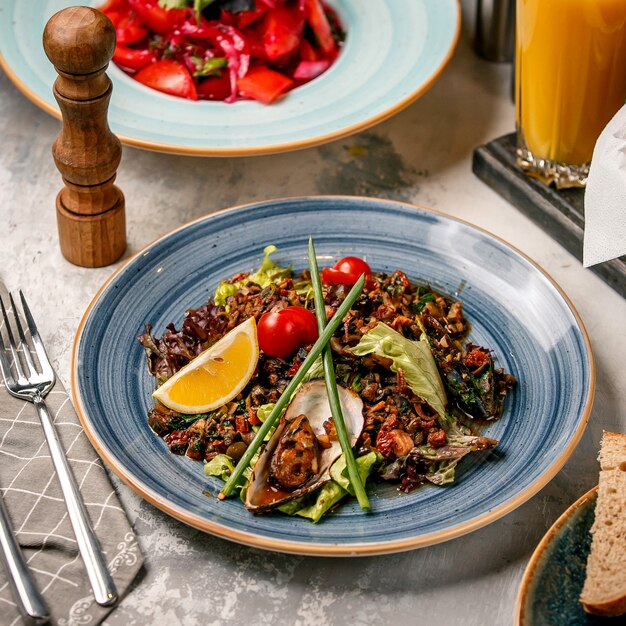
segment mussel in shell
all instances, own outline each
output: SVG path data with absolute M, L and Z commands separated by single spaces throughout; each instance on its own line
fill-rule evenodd
M 328 398 L 324 381 L 316 380 L 303 385 L 294 396 L 271 438 L 264 447 L 255 466 L 247 489 L 245 505 L 249 510 L 260 513 L 268 511 L 283 503 L 317 489 L 330 479 L 330 468 L 341 454 L 341 447 L 334 430 Z M 363 403 L 356 393 L 338 385 L 338 391 L 343 415 L 351 446 L 355 444 L 363 428 Z

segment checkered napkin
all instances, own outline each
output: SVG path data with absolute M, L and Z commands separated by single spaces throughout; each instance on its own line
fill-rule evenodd
M 13 527 L 29 567 L 52 615 L 51 623 L 63 626 L 94 625 L 100 623 L 111 610 L 95 603 L 57 479 L 34 405 L 9 396 L 0 375 L 0 491 L 9 513 Z M 130 524 L 100 460 L 85 434 L 67 394 L 58 380 L 46 401 L 83 498 L 120 596 L 124 594 L 142 566 L 143 558 Z M 22 623 L 4 571 L 0 564 L 0 625 L 18 625 Z M 7 307 L 9 302 L 5 287 L 0 280 L 0 294 Z M 0 332 L 4 326 L 0 317 Z M 37 320 L 37 310 L 32 314 Z

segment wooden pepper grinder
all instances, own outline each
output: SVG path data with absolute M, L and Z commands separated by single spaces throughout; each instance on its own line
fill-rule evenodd
M 121 143 L 109 128 L 106 116 L 113 85 L 105 72 L 115 48 L 115 28 L 107 17 L 95 9 L 78 6 L 64 9 L 50 18 L 44 30 L 43 41 L 45 52 L 59 74 L 54 85 L 54 95 L 59 105 L 63 120 L 62 129 L 52 148 L 53 157 L 66 185 L 56 197 L 57 220 L 62 254 L 72 263 L 86 267 L 101 267 L 112 263 L 120 258 L 126 247 L 125 224 L 125 205 L 123 193 L 113 184 L 121 157 Z

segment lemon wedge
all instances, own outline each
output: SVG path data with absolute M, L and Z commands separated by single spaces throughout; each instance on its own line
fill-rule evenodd
M 206 413 L 227 403 L 240 393 L 253 375 L 258 361 L 259 353 L 255 318 L 250 318 L 237 326 L 211 347 L 201 353 L 162 385 L 153 393 L 153 397 L 172 410 L 187 414 Z

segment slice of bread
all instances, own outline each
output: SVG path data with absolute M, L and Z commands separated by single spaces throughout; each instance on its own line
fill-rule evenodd
M 601 467 L 594 523 L 591 529 L 592 543 L 587 565 L 586 578 L 580 599 L 585 610 L 589 613 L 606 616 L 618 616 L 626 613 L 626 434 L 604 432 L 599 459 Z

